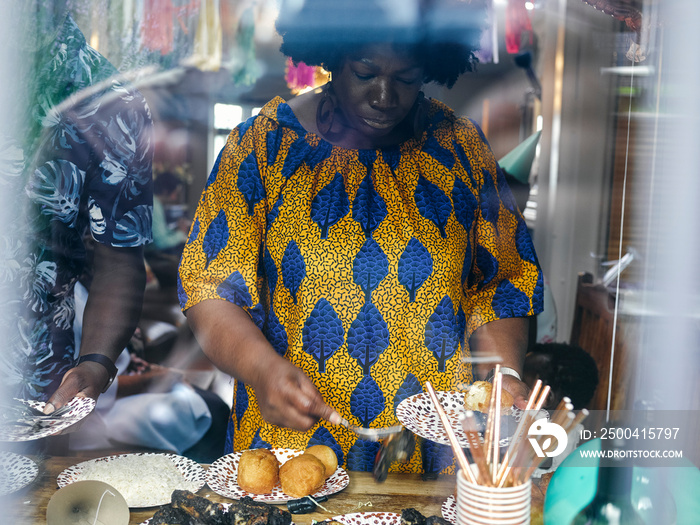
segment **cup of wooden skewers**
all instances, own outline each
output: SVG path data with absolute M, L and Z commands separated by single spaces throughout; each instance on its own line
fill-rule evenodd
M 526 525 L 530 523 L 531 492 L 531 484 L 530 480 L 516 486 L 502 487 L 493 486 L 470 482 L 460 469 L 457 476 L 457 496 L 456 501 L 457 525 Z
M 544 433 L 534 438 L 529 435 L 532 430 L 544 425 L 540 411 L 551 389 L 538 380 L 532 389 L 525 409 L 505 451 L 501 447 L 501 411 L 502 375 L 497 364 L 483 439 L 474 412 L 467 410 L 459 419 L 469 447 L 470 459 L 466 457 L 461 445 L 430 382 L 425 385 L 445 430 L 459 467 L 457 478 L 457 525 L 528 525 L 530 521 L 531 491 L 531 477 L 545 455 L 538 453 L 551 447 L 552 441 Z M 564 398 L 551 422 L 556 424 L 565 436 L 588 414 L 585 410 L 576 415 L 572 412 L 573 406 L 568 398 Z

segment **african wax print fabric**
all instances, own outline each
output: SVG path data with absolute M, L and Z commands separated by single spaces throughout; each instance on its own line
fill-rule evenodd
M 450 390 L 460 383 L 471 383 L 471 369 L 460 358 L 468 353 L 467 338 L 478 327 L 495 319 L 533 315 L 542 309 L 542 276 L 527 229 L 485 138 L 476 123 L 458 117 L 442 103 L 431 100 L 428 127 L 421 140 L 411 139 L 393 148 L 374 150 L 350 150 L 335 146 L 304 130 L 285 101 L 276 97 L 259 114 L 232 131 L 206 183 L 180 266 L 179 298 L 184 310 L 206 299 L 231 301 L 245 309 L 276 350 L 309 375 L 328 403 L 354 424 L 378 427 L 398 424 L 394 409 L 403 400 L 422 391 L 427 379 L 439 390 Z M 229 450 L 271 446 L 303 449 L 318 442 L 333 447 L 341 463 L 352 470 L 371 470 L 379 444 L 360 440 L 347 429 L 320 422 L 306 433 L 269 425 L 261 418 L 253 389 L 237 381 L 229 431 Z M 418 449 L 409 463 L 392 467 L 401 471 L 421 471 L 422 451 Z M 425 460 L 429 470 L 441 470 L 438 457 Z
M 9 334 L 7 344 L 0 354 L 2 381 L 12 395 L 23 398 L 46 400 L 59 385 L 64 373 L 74 365 L 74 286 L 87 264 L 85 238 L 89 233 L 96 242 L 117 247 L 134 247 L 150 242 L 152 203 L 152 118 L 144 97 L 132 87 L 119 79 L 117 70 L 101 55 L 89 46 L 75 22 L 68 15 L 52 42 L 34 53 L 27 76 L 26 113 L 17 126 L 19 133 L 12 137 L 0 137 L 0 151 L 6 154 L 0 164 L 0 186 L 17 199 L 19 212 L 0 234 L 4 252 L 0 266 L 0 292 L 3 296 L 0 333 Z

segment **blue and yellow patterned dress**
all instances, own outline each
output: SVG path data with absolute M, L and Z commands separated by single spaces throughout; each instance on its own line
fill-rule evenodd
M 471 382 L 471 368 L 461 362 L 469 335 L 478 327 L 494 319 L 532 315 L 542 310 L 542 276 L 528 231 L 483 134 L 473 122 L 459 118 L 443 104 L 431 100 L 429 126 L 421 141 L 413 139 L 387 150 L 350 150 L 335 146 L 304 130 L 287 104 L 278 97 L 267 104 L 258 115 L 233 130 L 212 171 L 202 195 L 180 267 L 179 295 L 183 311 L 206 299 L 228 300 L 244 308 L 277 351 L 308 374 L 328 403 L 354 424 L 377 427 L 398 424 L 394 409 L 403 399 L 420 392 L 428 379 L 437 389 L 448 390 L 459 382 Z M 265 423 L 261 417 L 253 388 L 237 381 L 228 433 L 228 451 L 266 446 L 300 448 L 323 442 L 335 449 L 341 464 L 352 470 L 371 470 L 379 444 L 359 440 L 348 430 L 321 421 L 305 434 Z M 417 450 L 408 464 L 393 466 L 394 470 L 419 472 L 430 446 Z M 445 465 L 427 458 L 431 470 L 438 470 Z

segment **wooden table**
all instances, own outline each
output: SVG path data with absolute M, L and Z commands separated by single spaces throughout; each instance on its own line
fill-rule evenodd
M 390 474 L 384 483 L 375 483 L 370 472 L 349 472 L 350 482 L 345 489 L 331 496 L 322 504 L 330 513 L 322 511 L 303 515 L 294 515 L 294 522 L 299 525 L 311 524 L 312 520 L 321 521 L 336 515 L 358 512 L 389 512 L 400 513 L 403 508 L 415 508 L 426 516 L 441 515 L 441 506 L 455 490 L 455 476 L 443 475 L 436 480 L 423 481 L 419 474 Z M 46 524 L 46 508 L 51 497 L 58 489 L 56 478 L 64 469 L 92 458 L 88 457 L 50 457 L 42 460 L 32 456 L 39 466 L 39 474 L 31 484 L 3 499 L 8 500 L 11 505 L 2 505 L 0 525 L 31 524 Z M 131 510 L 129 523 L 135 525 L 140 524 L 155 514 L 156 508 Z M 230 502 L 228 498 L 221 497 L 205 485 L 197 494 L 218 502 Z M 102 457 L 103 453 L 93 457 Z

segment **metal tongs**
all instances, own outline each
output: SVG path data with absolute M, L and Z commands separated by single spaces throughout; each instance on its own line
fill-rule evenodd
M 391 435 L 383 441 L 375 457 L 375 462 L 373 468 L 373 477 L 377 483 L 381 483 L 385 481 L 391 464 L 395 462 L 405 463 L 409 461 L 415 448 L 416 442 L 416 436 L 408 429 L 403 428 L 400 432 Z
M 386 479 L 389 468 L 393 462 L 407 462 L 410 458 L 415 447 L 416 438 L 412 432 L 400 425 L 381 428 L 368 428 L 350 424 L 347 419 L 342 418 L 336 423 L 345 427 L 355 433 L 361 440 L 377 442 L 382 441 L 375 458 L 373 470 L 373 476 L 376 481 L 381 483 Z
M 360 439 L 368 441 L 380 441 L 380 440 L 401 432 L 403 428 L 401 425 L 381 428 L 367 428 L 354 425 L 349 423 L 348 420 L 343 418 L 339 424 L 354 432 Z
M 416 436 L 409 430 L 400 425 L 396 425 L 392 427 L 376 428 L 370 428 L 360 427 L 350 424 L 347 419 L 341 419 L 338 424 L 354 432 L 358 438 L 367 441 L 378 441 L 383 440 L 381 445 L 374 459 L 374 466 L 372 470 L 372 475 L 377 483 L 381 483 L 385 480 L 391 464 L 398 461 L 404 463 L 410 459 L 416 444 Z

